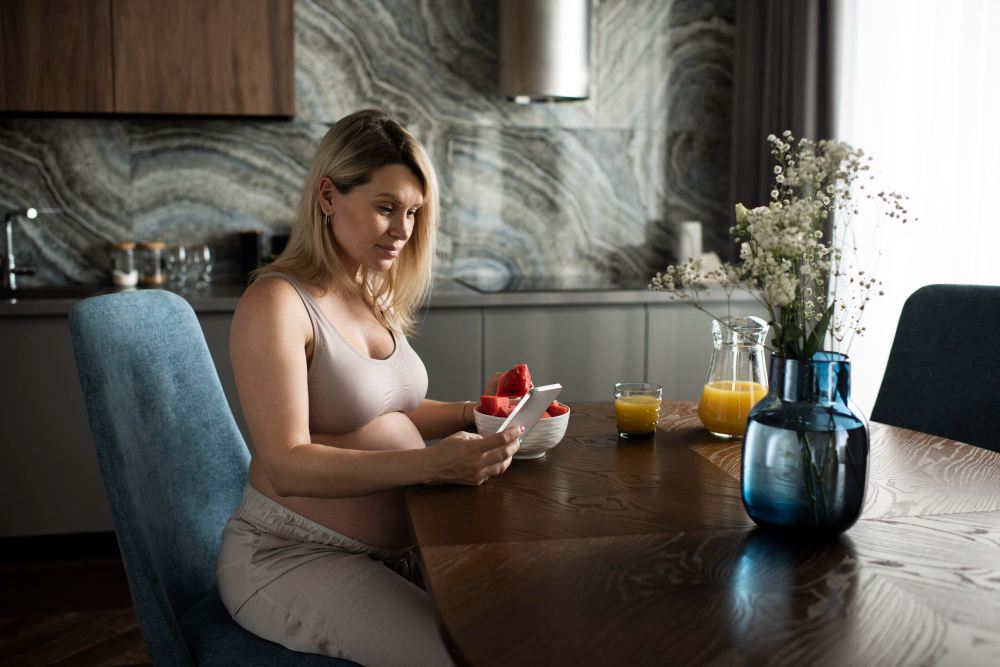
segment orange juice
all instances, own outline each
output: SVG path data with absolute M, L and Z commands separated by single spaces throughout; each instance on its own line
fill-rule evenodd
M 742 436 L 745 431 L 747 416 L 752 406 L 767 394 L 767 388 L 757 383 L 744 381 L 716 381 L 708 384 L 704 387 L 698 411 L 698 415 L 704 425 L 713 433 L 734 436 Z
M 653 396 L 622 396 L 615 399 L 618 431 L 622 433 L 635 436 L 653 434 L 659 415 L 660 400 Z

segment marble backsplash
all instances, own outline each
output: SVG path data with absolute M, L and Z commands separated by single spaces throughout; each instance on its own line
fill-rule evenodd
M 218 279 L 236 279 L 237 231 L 258 227 L 267 235 L 288 232 L 300 197 L 303 177 L 319 140 L 335 120 L 359 108 L 380 107 L 401 121 L 427 147 L 442 182 L 442 220 L 437 271 L 441 275 L 467 274 L 647 276 L 673 259 L 678 222 L 694 219 L 704 222 L 705 248 L 728 254 L 734 0 L 593 0 L 592 95 L 587 101 L 520 106 L 498 97 L 498 1 L 463 0 L 295 0 L 297 114 L 293 120 L 114 117 L 0 116 L 0 207 L 52 209 L 35 220 L 19 220 L 14 237 L 19 256 L 31 253 L 38 272 L 20 284 L 106 283 L 109 241 L 124 239 L 211 243 L 216 250 Z

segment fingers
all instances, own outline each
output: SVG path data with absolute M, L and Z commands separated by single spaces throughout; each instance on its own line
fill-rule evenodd
M 506 471 L 512 460 L 511 456 L 504 459 L 486 468 L 483 473 L 489 476 L 496 476 L 501 474 Z
M 504 464 L 502 468 L 495 471 L 488 474 L 498 474 L 504 471 L 509 463 L 511 458 L 518 450 L 520 446 L 521 427 L 514 427 L 489 437 L 499 439 L 495 446 L 487 449 L 484 454 L 484 464 L 487 466 L 496 466 L 500 464 Z
M 512 456 L 516 451 L 516 447 L 513 451 L 508 452 L 503 449 L 495 450 L 488 455 L 492 458 L 497 458 L 496 453 L 501 451 L 503 457 L 495 462 L 485 466 L 481 471 L 474 483 L 476 485 L 481 485 L 490 477 L 499 475 L 506 471 L 512 460 Z
M 522 427 L 516 426 L 485 437 L 473 433 L 459 432 L 449 437 L 458 440 L 464 440 L 463 451 L 455 469 L 456 475 L 452 483 L 471 485 L 481 485 L 488 477 L 501 474 L 509 467 L 513 455 L 518 451 L 520 444 L 520 437 L 523 433 Z
M 504 372 L 496 372 L 491 375 L 490 380 L 485 391 L 484 390 L 484 395 L 495 395 L 497 389 L 499 384 L 500 379 Z
M 483 464 L 485 468 L 489 469 L 490 467 L 510 460 L 514 454 L 519 450 L 519 442 L 515 441 L 504 446 L 486 453 L 483 458 Z
M 484 452 L 503 447 L 513 442 L 517 442 L 523 434 L 524 430 L 523 426 L 513 426 L 505 430 L 482 438 L 481 449 Z
M 474 482 L 477 486 L 486 481 L 487 477 L 501 474 L 509 467 L 513 455 L 518 451 L 520 444 L 519 439 L 523 432 L 521 426 L 516 426 L 486 437 L 480 445 L 479 472 Z

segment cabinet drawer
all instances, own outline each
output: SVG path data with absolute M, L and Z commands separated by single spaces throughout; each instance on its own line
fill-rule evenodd
M 421 358 L 428 373 L 428 387 L 427 398 L 444 401 L 456 401 L 477 400 L 485 386 L 485 381 L 482 375 L 482 311 L 478 309 L 438 309 L 422 311 L 417 335 L 410 339 L 409 343 Z
M 528 364 L 534 384 L 560 383 L 564 388 L 559 398 L 560 402 L 604 401 L 613 400 L 613 385 L 617 382 L 642 381 L 644 376 L 645 311 L 643 305 L 537 308 L 499 308 L 487 310 L 485 314 L 485 340 L 484 357 L 486 377 L 492 372 L 506 370 L 520 363 Z

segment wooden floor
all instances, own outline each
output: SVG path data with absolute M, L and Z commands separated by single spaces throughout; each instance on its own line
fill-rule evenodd
M 20 538 L 0 540 L 0 666 L 16 665 L 21 666 L 54 665 L 69 667 L 151 665 L 141 639 L 122 563 L 113 540 L 113 534 L 77 538 Z

